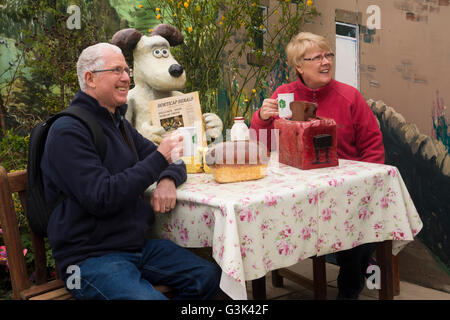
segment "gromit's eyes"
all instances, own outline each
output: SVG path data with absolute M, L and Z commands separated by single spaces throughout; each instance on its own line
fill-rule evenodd
M 153 55 L 157 58 L 165 57 L 166 59 L 169 55 L 169 50 L 165 48 L 161 48 L 163 49 L 156 49 L 153 51 Z
M 156 58 L 160 58 L 162 55 L 162 53 L 160 49 L 155 49 L 153 52 L 153 54 Z

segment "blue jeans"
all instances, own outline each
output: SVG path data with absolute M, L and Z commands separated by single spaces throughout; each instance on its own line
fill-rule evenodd
M 221 270 L 218 266 L 203 259 L 182 247 L 177 245 L 169 240 L 157 239 L 152 239 L 147 241 L 141 253 L 113 253 L 98 257 L 89 258 L 80 264 L 80 289 L 68 289 L 76 299 L 85 300 L 99 299 L 106 300 L 117 300 L 121 299 L 136 300 L 167 300 L 166 296 L 154 289 L 153 285 L 163 284 L 177 290 L 174 299 L 217 299 L 222 292 L 219 288 Z

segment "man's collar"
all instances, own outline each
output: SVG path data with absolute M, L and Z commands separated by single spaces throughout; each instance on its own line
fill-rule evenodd
M 81 95 L 83 99 L 84 98 L 88 99 L 90 103 L 91 103 L 106 110 L 110 113 L 108 109 L 105 107 L 99 104 L 98 100 L 87 93 L 81 90 L 79 90 L 75 99 Z M 122 116 L 124 116 L 127 110 L 127 104 L 123 104 L 123 105 L 117 107 L 115 113 L 120 112 L 118 113 Z

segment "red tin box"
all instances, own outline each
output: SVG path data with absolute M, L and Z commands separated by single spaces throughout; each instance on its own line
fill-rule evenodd
M 310 169 L 338 166 L 337 147 L 337 128 L 334 120 L 327 118 L 317 117 L 311 118 L 307 121 L 295 121 L 284 119 L 278 119 L 274 121 L 274 128 L 279 130 L 279 160 L 281 163 L 305 170 Z

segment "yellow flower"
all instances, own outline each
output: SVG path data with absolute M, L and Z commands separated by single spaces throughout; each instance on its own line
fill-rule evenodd
M 285 2 L 289 3 L 291 1 L 289 0 L 285 0 Z
M 214 91 L 211 93 L 214 95 L 217 93 Z
M 244 103 L 248 103 L 249 100 L 248 99 L 244 99 Z
M 175 13 L 174 12 L 173 17 L 176 17 L 178 15 Z
M 264 29 L 264 25 L 260 25 L 259 28 L 260 30 Z
M 191 32 L 193 31 L 193 28 L 192 27 L 188 27 L 188 31 Z
M 220 20 L 219 25 L 222 25 L 224 23 L 221 21 Z
M 158 12 L 160 11 L 160 8 L 157 7 L 155 10 Z
M 159 13 L 156 17 L 156 19 L 159 19 L 157 20 L 161 19 L 161 15 Z
M 185 8 L 188 8 L 189 4 L 188 2 L 184 2 L 184 4 L 183 4 Z
M 310 6 L 312 5 L 312 1 L 310 0 L 309 0 L 306 2 L 307 6 L 311 7 Z
M 143 8 L 143 5 L 140 5 L 137 7 L 142 8 Z
M 149 32 L 150 33 L 154 30 L 151 28 L 148 30 Z
M 255 94 L 256 92 L 256 90 L 254 89 L 252 89 L 252 93 Z
M 242 22 L 241 25 L 243 27 L 245 27 L 245 22 Z
M 252 6 L 255 7 L 256 5 L 255 1 L 254 3 L 253 1 Z
M 196 8 L 197 11 L 201 11 L 201 7 L 198 5 Z
M 225 20 L 226 19 L 225 16 L 221 16 L 223 17 L 220 19 Z

